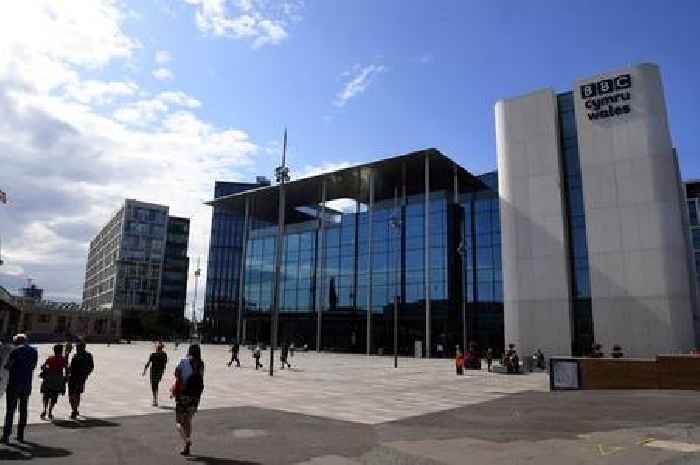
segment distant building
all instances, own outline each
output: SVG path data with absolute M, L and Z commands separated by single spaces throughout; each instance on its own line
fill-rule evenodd
M 124 204 L 90 243 L 83 289 L 83 304 L 87 309 L 108 310 L 118 315 L 121 325 L 114 337 L 169 336 L 183 319 L 186 295 L 188 266 L 187 250 L 189 234 L 189 219 L 169 216 L 169 207 L 127 199 Z
M 33 342 L 63 341 L 67 339 L 81 338 L 88 341 L 104 341 L 108 339 L 111 328 L 118 328 L 118 322 L 113 321 L 114 314 L 108 310 L 89 310 L 76 303 L 56 302 L 42 300 L 43 290 L 34 285 L 21 290 L 22 296 L 13 296 L 4 289 L 0 287 L 0 334 L 4 337 L 9 337 L 19 332 L 27 333 Z
M 0 286 L 0 338 L 4 338 L 9 337 L 16 328 L 18 324 L 20 313 L 14 298 L 7 290 Z

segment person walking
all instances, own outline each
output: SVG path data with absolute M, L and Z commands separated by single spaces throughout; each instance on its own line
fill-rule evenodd
M 184 443 L 181 455 L 189 455 L 192 442 L 192 420 L 197 410 L 204 387 L 203 376 L 204 378 L 204 363 L 201 357 L 201 350 L 199 344 L 194 344 L 189 347 L 187 357 L 182 359 L 175 370 L 175 374 L 176 382 L 173 394 L 176 401 L 176 426 Z
M 255 369 L 258 370 L 258 368 L 263 368 L 263 366 L 260 362 L 261 354 L 260 344 L 257 344 L 253 351 L 253 357 L 255 360 L 255 365 L 256 365 Z
M 227 365 L 229 368 L 235 360 L 236 363 L 237 368 L 238 367 L 242 366 L 240 364 L 239 356 L 240 346 L 238 342 L 235 342 L 232 346 L 230 350 L 231 354 L 231 358 Z
M 168 359 L 167 355 L 164 351 L 164 344 L 161 342 L 156 345 L 156 351 L 151 354 L 146 364 L 142 373 L 144 377 L 150 365 L 150 379 L 153 398 L 152 406 L 158 406 L 158 392 L 159 384 L 163 376 L 167 363 Z
M 64 357 L 66 361 L 69 361 L 73 349 L 73 345 L 69 336 L 66 338 L 66 342 L 64 345 L 65 355 Z
M 13 340 L 15 347 L 10 353 L 5 366 L 9 373 L 6 394 L 6 412 L 3 433 L 0 441 L 7 445 L 12 431 L 15 412 L 19 404 L 19 419 L 16 438 L 20 442 L 24 442 L 24 435 L 26 427 L 28 401 L 31 393 L 33 373 L 38 361 L 38 353 L 36 349 L 28 345 L 26 334 L 17 334 Z
M 493 352 L 492 348 L 488 348 L 487 351 L 486 355 L 487 367 L 487 371 L 491 373 L 492 368 L 493 358 Z
M 69 369 L 68 385 L 69 399 L 72 411 L 70 418 L 75 419 L 80 415 L 79 410 L 81 396 L 84 391 L 87 379 L 94 369 L 94 363 L 92 355 L 86 351 L 86 346 L 84 342 L 80 341 L 76 346 L 76 352 L 71 361 Z
M 66 385 L 66 376 L 67 364 L 63 354 L 64 347 L 60 344 L 55 344 L 53 348 L 54 355 L 47 358 L 41 368 L 41 377 L 43 378 L 40 391 L 43 395 L 43 410 L 39 417 L 45 421 L 48 412 L 48 419 L 53 421 L 53 410 L 58 400 L 58 395 L 65 395 Z
M 291 365 L 288 360 L 289 354 L 289 346 L 287 342 L 285 341 L 282 345 L 280 352 L 280 356 L 281 368 L 282 369 L 286 368 L 285 367 L 286 364 L 288 368 L 291 368 Z
M 464 373 L 464 356 L 458 345 L 456 348 L 456 353 L 455 362 L 456 374 L 461 377 Z

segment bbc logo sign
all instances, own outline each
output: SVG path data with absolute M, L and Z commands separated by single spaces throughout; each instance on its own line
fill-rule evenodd
M 587 84 L 580 86 L 581 96 L 584 99 L 592 98 L 598 95 L 603 95 L 618 91 L 619 90 L 627 89 L 631 88 L 631 78 L 630 74 L 623 74 L 611 79 L 607 79 L 592 83 Z

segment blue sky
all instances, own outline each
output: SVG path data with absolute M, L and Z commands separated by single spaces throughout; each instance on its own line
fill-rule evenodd
M 279 140 L 283 126 L 288 125 L 293 154 L 290 162 L 296 169 L 328 160 L 358 162 L 433 145 L 477 173 L 496 168 L 493 105 L 500 98 L 550 86 L 559 91 L 567 90 L 575 78 L 642 61 L 652 61 L 662 66 L 674 142 L 679 151 L 684 177 L 700 177 L 699 146 L 695 114 L 700 100 L 698 87 L 700 36 L 697 25 L 700 14 L 699 2 L 580 2 L 578 8 L 571 2 L 538 1 L 518 2 L 442 2 L 408 1 L 356 1 L 341 2 L 307 1 L 299 11 L 301 19 L 289 25 L 287 39 L 278 44 L 252 48 L 250 41 L 227 39 L 201 33 L 195 24 L 192 5 L 164 2 L 148 5 L 138 1 L 128 5 L 142 16 L 124 26 L 145 44 L 140 52 L 145 62 L 156 49 L 171 50 L 176 58 L 171 65 L 178 87 L 204 102 L 200 115 L 221 125 L 245 129 L 256 142 Z M 365 91 L 340 108 L 332 104 L 354 66 L 371 66 L 384 66 Z M 273 165 L 261 163 L 258 172 L 269 175 Z M 172 16 L 162 14 L 163 7 L 170 7 Z
M 14 290 L 31 277 L 53 297 L 80 300 L 88 243 L 126 197 L 171 205 L 171 213 L 192 218 L 189 256 L 206 259 L 211 211 L 201 203 L 212 196 L 214 180 L 253 180 L 255 175 L 271 175 L 278 162 L 283 129 L 288 126 L 292 174 L 301 175 L 434 146 L 476 174 L 496 168 L 493 106 L 498 99 L 546 87 L 567 91 L 575 79 L 634 63 L 649 61 L 661 66 L 674 144 L 678 150 L 683 178 L 700 178 L 700 141 L 696 114 L 699 106 L 700 2 L 600 1 L 519 1 L 503 2 L 383 0 L 322 1 L 278 0 L 37 0 L 16 3 L 11 12 L 0 17 L 0 184 L 11 202 L 0 213 L 4 265 L 0 271 L 0 284 Z

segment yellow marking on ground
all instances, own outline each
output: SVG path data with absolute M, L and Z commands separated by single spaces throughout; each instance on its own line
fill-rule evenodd
M 660 440 L 652 440 L 643 444 L 647 447 L 651 447 L 670 450 L 678 452 L 689 453 L 700 452 L 700 444 L 683 442 L 678 441 Z

